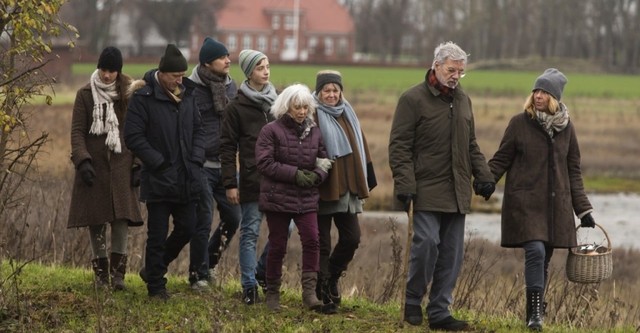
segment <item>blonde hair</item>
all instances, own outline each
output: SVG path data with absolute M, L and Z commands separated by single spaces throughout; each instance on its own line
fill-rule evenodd
M 534 97 L 535 91 L 533 91 L 528 97 L 525 102 L 523 107 L 526 112 L 532 119 L 536 117 L 536 111 L 534 103 Z M 546 93 L 549 97 L 548 110 L 551 115 L 554 115 L 560 108 L 560 104 L 553 95 Z
M 281 94 L 276 99 L 271 108 L 271 114 L 277 119 L 288 113 L 292 106 L 297 105 L 308 106 L 307 118 L 312 119 L 316 106 L 315 101 L 308 87 L 303 84 L 293 84 L 283 90 Z

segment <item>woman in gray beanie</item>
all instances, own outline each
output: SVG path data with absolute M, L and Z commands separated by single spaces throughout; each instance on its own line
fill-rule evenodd
M 502 235 L 501 246 L 509 248 L 523 248 L 525 257 L 524 272 L 526 287 L 526 324 L 529 329 L 542 330 L 543 315 L 545 310 L 544 293 L 548 280 L 548 266 L 555 248 L 569 248 L 577 246 L 574 211 L 581 220 L 580 226 L 593 228 L 596 224 L 591 214 L 593 209 L 585 193 L 580 166 L 580 152 L 575 130 L 566 105 L 560 101 L 567 79 L 564 74 L 554 68 L 549 68 L 536 79 L 533 88 L 524 105 L 524 111 L 514 116 L 506 129 L 498 150 L 488 164 L 497 182 L 506 172 L 506 177 L 502 213 Z

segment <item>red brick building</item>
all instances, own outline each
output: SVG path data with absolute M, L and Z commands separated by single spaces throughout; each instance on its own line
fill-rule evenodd
M 197 60 L 198 50 L 205 36 L 212 36 L 226 45 L 232 58 L 236 59 L 241 49 L 254 49 L 265 53 L 272 62 L 297 61 L 320 63 L 351 62 L 354 54 L 354 22 L 347 9 L 335 0 L 230 0 L 225 7 L 217 12 L 215 19 L 217 23 L 216 31 L 193 31 L 191 43 L 192 60 Z M 196 24 L 195 26 L 206 27 L 206 24 Z

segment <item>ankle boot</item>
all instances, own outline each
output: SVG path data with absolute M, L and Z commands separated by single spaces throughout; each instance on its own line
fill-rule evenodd
M 111 253 L 110 263 L 111 263 L 110 271 L 111 279 L 111 285 L 114 291 L 125 290 L 125 284 L 124 279 L 126 271 L 127 260 L 127 256 L 123 254 Z
M 319 312 L 322 310 L 323 303 L 316 297 L 315 289 L 317 285 L 317 272 L 302 272 L 301 282 L 302 288 L 302 300 L 304 305 L 309 309 Z
M 341 277 L 341 273 L 337 273 L 339 274 L 332 274 L 332 275 L 327 282 L 326 290 L 325 292 L 330 301 L 338 306 L 341 302 L 341 298 L 338 285 L 338 281 Z
M 273 280 L 267 280 L 266 293 L 266 305 L 268 309 L 275 312 L 280 311 L 280 295 L 281 279 L 275 279 Z
M 543 297 L 543 292 L 538 290 L 526 290 L 527 303 L 526 308 L 527 318 L 526 322 L 527 326 L 530 330 L 542 331 L 543 323 L 543 306 L 544 302 Z
M 98 287 L 104 287 L 109 286 L 109 262 L 108 258 L 98 258 L 91 261 L 93 270 L 95 275 L 95 282 Z

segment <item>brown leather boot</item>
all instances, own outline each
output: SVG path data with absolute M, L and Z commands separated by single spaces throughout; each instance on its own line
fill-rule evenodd
M 276 312 L 280 311 L 280 295 L 281 279 L 275 279 L 273 280 L 267 280 L 266 295 L 266 305 L 268 309 Z
M 98 287 L 105 287 L 109 286 L 109 262 L 108 258 L 96 258 L 91 261 L 93 270 L 95 275 L 95 282 Z
M 127 256 L 123 254 L 115 253 L 111 253 L 110 263 L 111 263 L 110 271 L 111 279 L 111 285 L 114 291 L 119 291 L 125 289 L 125 284 L 124 279 L 126 271 L 127 260 Z
M 317 272 L 302 272 L 301 282 L 302 288 L 302 300 L 304 305 L 309 309 L 320 312 L 322 309 L 323 302 L 319 301 L 315 291 L 317 283 Z

